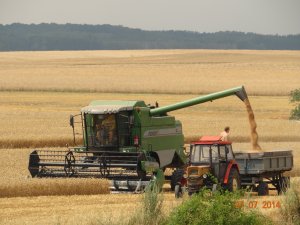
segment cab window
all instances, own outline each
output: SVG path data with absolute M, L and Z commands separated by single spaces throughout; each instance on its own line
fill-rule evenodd
M 103 115 L 94 115 L 94 132 L 95 146 L 113 146 L 117 145 L 117 140 L 118 140 L 117 136 L 116 127 L 116 121 L 115 114 L 107 114 Z
M 226 160 L 226 147 L 224 144 L 223 146 L 219 146 L 220 155 L 220 159 L 222 160 Z
M 212 156 L 212 160 L 214 161 L 218 160 L 218 148 L 217 146 L 205 145 L 193 145 L 191 149 L 191 162 L 194 163 L 209 163 L 210 161 L 210 148 L 211 150 Z
M 227 156 L 228 160 L 234 159 L 233 153 L 232 150 L 232 146 L 230 145 L 226 145 L 227 150 L 228 148 L 228 152 Z

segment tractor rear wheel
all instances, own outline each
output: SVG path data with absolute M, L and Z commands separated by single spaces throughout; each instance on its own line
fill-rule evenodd
M 180 183 L 181 183 L 181 179 L 182 179 L 184 174 L 184 170 L 182 169 L 176 169 L 173 173 L 171 177 L 171 183 L 170 181 L 171 186 L 171 190 L 173 191 L 175 190 L 175 186 Z
M 236 168 L 232 168 L 229 175 L 228 180 L 228 182 L 226 186 L 226 189 L 232 192 L 233 192 L 241 188 L 241 185 L 239 173 L 237 169 Z

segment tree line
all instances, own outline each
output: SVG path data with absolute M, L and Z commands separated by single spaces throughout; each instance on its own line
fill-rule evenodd
M 202 33 L 187 31 L 176 31 L 172 30 L 164 31 L 149 31 L 119 26 L 106 25 L 66 24 L 45 23 L 37 24 L 25 24 L 15 23 L 7 25 L 0 25 L 0 51 L 17 51 L 52 50 L 103 50 L 136 49 L 248 49 L 271 50 L 300 50 L 300 34 L 296 35 L 263 35 L 259 34 L 229 31 L 225 31 L 212 33 Z

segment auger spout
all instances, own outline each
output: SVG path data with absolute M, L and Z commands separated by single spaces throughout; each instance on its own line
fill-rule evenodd
M 233 95 L 235 95 L 238 97 L 243 101 L 248 98 L 244 86 L 240 86 L 230 89 L 229 89 L 222 91 L 213 93 L 203 96 L 198 97 L 188 100 L 170 105 L 157 108 L 153 109 L 150 110 L 150 115 L 153 116 L 162 115 L 172 111 L 184 108 L 198 104 L 199 104 L 225 97 Z

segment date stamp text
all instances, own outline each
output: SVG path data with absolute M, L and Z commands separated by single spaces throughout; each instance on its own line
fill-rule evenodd
M 280 201 L 275 200 L 248 200 L 250 201 L 244 200 L 239 200 L 235 202 L 235 207 L 240 208 L 244 208 L 259 209 L 259 208 L 264 209 L 271 209 L 280 208 L 281 206 L 281 205 Z

